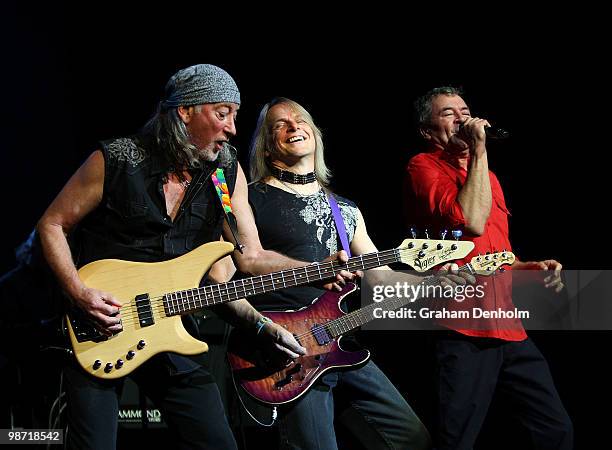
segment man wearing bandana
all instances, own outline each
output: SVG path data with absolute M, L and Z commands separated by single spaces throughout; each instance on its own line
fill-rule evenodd
M 104 141 L 71 178 L 38 222 L 38 231 L 44 255 L 60 286 L 75 306 L 83 310 L 104 334 L 110 335 L 121 331 L 121 304 L 111 293 L 89 288 L 78 278 L 77 268 L 96 260 L 110 258 L 146 262 L 158 262 L 182 255 L 204 243 L 220 240 L 222 233 L 227 240 L 236 242 L 227 224 L 211 178 L 216 169 L 223 168 L 237 223 L 237 239 L 245 245 L 244 253 L 234 252 L 235 262 L 243 273 L 260 274 L 307 264 L 261 248 L 249 209 L 245 177 L 229 140 L 236 134 L 235 120 L 240 103 L 240 92 L 229 73 L 213 65 L 200 64 L 178 71 L 167 83 L 164 101 L 160 102 L 156 113 L 137 135 Z M 218 389 L 209 373 L 193 360 L 173 354 L 159 354 L 133 372 L 133 378 L 162 411 L 169 426 L 176 433 L 176 448 L 237 448 L 226 418 Z M 65 368 L 69 428 L 67 439 L 69 448 L 115 448 L 117 433 L 118 399 L 122 384 L 121 380 L 98 380 L 73 363 Z M 259 327 L 268 340 L 292 358 L 305 351 L 285 329 L 271 322 Z M 244 299 L 225 305 L 235 323 L 253 327 L 263 319 Z M 221 263 L 211 269 L 210 278 L 216 282 L 226 281 L 227 271 Z M 344 272 L 337 279 L 352 279 L 354 275 Z

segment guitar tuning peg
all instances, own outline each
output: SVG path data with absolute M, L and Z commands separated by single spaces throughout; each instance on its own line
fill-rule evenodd
M 417 237 L 417 232 L 415 228 L 413 227 L 410 228 L 410 233 L 413 239 L 416 239 Z
M 463 234 L 461 230 L 453 230 L 451 233 L 454 239 L 457 240 L 462 237 L 462 233 Z
M 440 236 L 441 240 L 445 240 L 446 234 L 447 236 L 448 231 L 449 230 L 445 229 L 440 232 Z
M 425 237 L 426 239 L 430 239 L 429 236 L 427 227 L 424 231 Z

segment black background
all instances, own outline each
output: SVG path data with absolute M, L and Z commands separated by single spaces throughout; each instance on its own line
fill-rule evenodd
M 606 244 L 609 227 L 607 219 L 609 130 L 609 81 L 604 65 L 605 51 L 595 12 L 552 11 L 507 14 L 507 25 L 488 19 L 471 26 L 446 12 L 412 13 L 410 21 L 393 10 L 359 11 L 359 20 L 316 13 L 311 18 L 300 8 L 278 5 L 287 11 L 242 25 L 234 18 L 238 5 L 227 5 L 225 11 L 201 13 L 183 4 L 168 4 L 151 19 L 149 9 L 126 11 L 125 6 L 92 5 L 87 15 L 67 5 L 44 6 L 27 3 L 4 6 L 2 34 L 2 126 L 0 164 L 4 188 L 0 273 L 14 266 L 14 248 L 23 240 L 70 175 L 101 140 L 135 132 L 151 114 L 169 76 L 190 64 L 211 63 L 225 68 L 235 79 L 243 95 L 234 143 L 244 158 L 260 107 L 274 96 L 287 96 L 309 109 L 324 134 L 327 161 L 334 174 L 333 189 L 357 202 L 364 214 L 370 235 L 381 250 L 396 246 L 408 235 L 401 218 L 401 179 L 406 162 L 419 148 L 410 109 L 414 98 L 431 87 L 449 84 L 463 86 L 472 112 L 512 132 L 509 141 L 489 143 L 489 166 L 499 175 L 511 213 L 511 237 L 516 255 L 525 260 L 556 258 L 568 269 L 600 269 L 610 266 Z M 600 442 L 606 428 L 595 408 L 606 408 L 610 400 L 606 358 L 609 334 L 604 332 L 533 333 L 550 364 L 555 381 L 575 425 L 577 448 L 590 448 L 587 442 Z M 363 336 L 380 364 L 425 419 L 430 420 L 431 367 L 424 337 L 413 333 L 384 334 L 371 332 Z M 504 421 L 506 410 L 495 408 L 482 448 L 496 448 L 513 428 Z M 439 15 L 445 22 L 431 20 Z

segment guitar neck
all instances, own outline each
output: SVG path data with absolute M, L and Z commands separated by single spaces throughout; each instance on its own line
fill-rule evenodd
M 214 285 L 173 292 L 164 295 L 164 309 L 167 316 L 179 315 L 193 312 L 203 308 L 277 290 L 308 284 L 313 282 L 335 278 L 340 271 L 345 270 L 352 272 L 359 270 L 365 270 L 382 266 L 400 261 L 399 248 L 352 257 L 345 264 L 335 261 L 316 263 L 301 267 Z
M 333 338 L 335 338 L 376 319 L 374 315 L 374 310 L 379 309 L 382 311 L 393 311 L 414 301 L 424 296 L 420 290 L 421 294 L 414 298 L 407 297 L 389 298 L 378 303 L 374 303 L 354 311 L 325 324 L 325 328 L 328 334 Z M 438 279 L 431 277 L 426 279 L 420 284 L 423 290 L 428 286 L 433 286 L 438 285 Z M 458 269 L 460 271 L 468 271 L 473 274 L 473 270 L 470 264 L 466 264 Z

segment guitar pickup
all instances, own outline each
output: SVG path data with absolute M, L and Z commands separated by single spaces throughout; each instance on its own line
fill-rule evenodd
M 139 320 L 140 327 L 145 327 L 153 325 L 155 323 L 152 310 L 150 301 L 149 294 L 140 294 L 135 297 L 136 308 Z
M 326 345 L 332 340 L 324 326 L 319 324 L 315 324 L 311 329 L 312 332 L 319 345 Z

